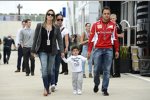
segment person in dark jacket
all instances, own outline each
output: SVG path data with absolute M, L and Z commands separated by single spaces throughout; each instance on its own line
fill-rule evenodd
M 11 46 L 13 43 L 14 47 L 15 48 L 16 48 L 14 40 L 11 36 L 11 35 L 6 36 L 8 37 L 4 37 L 3 42 L 4 46 L 3 47 L 3 60 L 4 64 L 8 63 L 7 64 L 9 63 L 9 59 L 11 54 Z
M 115 14 L 111 14 L 110 18 L 112 22 L 116 24 L 117 31 L 117 35 L 119 39 L 119 40 L 123 38 L 124 36 L 124 34 L 122 30 L 122 26 L 118 23 L 116 22 L 117 20 L 117 15 Z M 116 59 L 114 59 L 114 65 L 113 63 L 114 67 L 114 68 L 111 69 L 112 76 L 115 77 L 121 77 L 120 72 L 120 57 Z M 113 66 L 112 65 L 112 67 L 113 67 Z
M 46 96 L 51 93 L 49 89 L 51 84 L 51 75 L 54 74 L 52 70 L 54 66 L 55 61 L 55 57 L 58 52 L 57 49 L 56 39 L 58 42 L 58 44 L 60 48 L 61 56 L 64 57 L 64 51 L 63 42 L 59 27 L 55 25 L 55 14 L 54 10 L 50 9 L 46 12 L 46 14 L 45 19 L 43 23 L 38 23 L 36 27 L 34 39 L 33 44 L 33 45 L 31 50 L 33 57 L 35 53 L 38 54 L 41 64 L 41 68 L 42 76 L 44 87 L 44 91 L 43 95 Z

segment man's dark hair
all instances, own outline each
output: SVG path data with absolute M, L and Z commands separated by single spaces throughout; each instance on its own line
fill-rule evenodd
M 102 10 L 102 14 L 104 10 L 109 10 L 111 13 L 111 9 L 107 6 L 105 6 Z
M 31 21 L 31 19 L 26 19 L 25 22 L 26 23 L 29 21 Z
M 90 23 L 86 23 L 85 26 L 85 28 L 88 24 L 92 25 Z
M 60 13 L 59 13 L 57 14 L 56 15 L 56 19 L 58 16 L 62 16 L 62 17 L 64 16 Z
M 72 47 L 71 50 L 72 51 L 75 49 L 79 50 L 79 47 L 76 45 Z

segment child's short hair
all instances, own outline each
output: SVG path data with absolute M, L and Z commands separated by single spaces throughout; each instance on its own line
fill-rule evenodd
M 79 50 L 79 47 L 76 45 L 72 47 L 71 50 L 72 51 L 75 49 Z

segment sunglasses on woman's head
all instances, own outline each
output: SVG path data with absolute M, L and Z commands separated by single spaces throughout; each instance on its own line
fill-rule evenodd
M 54 16 L 54 14 L 52 14 L 48 13 L 47 16 Z

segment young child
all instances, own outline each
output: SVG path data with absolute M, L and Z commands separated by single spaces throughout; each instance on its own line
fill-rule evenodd
M 82 89 L 83 77 L 82 66 L 82 62 L 87 60 L 88 59 L 80 55 L 79 54 L 79 47 L 77 46 L 73 46 L 71 50 L 72 54 L 69 58 L 66 59 L 65 57 L 61 59 L 65 60 L 63 61 L 67 63 L 70 62 L 72 65 L 72 82 L 73 90 L 73 94 L 77 94 L 81 95 L 82 93 Z

